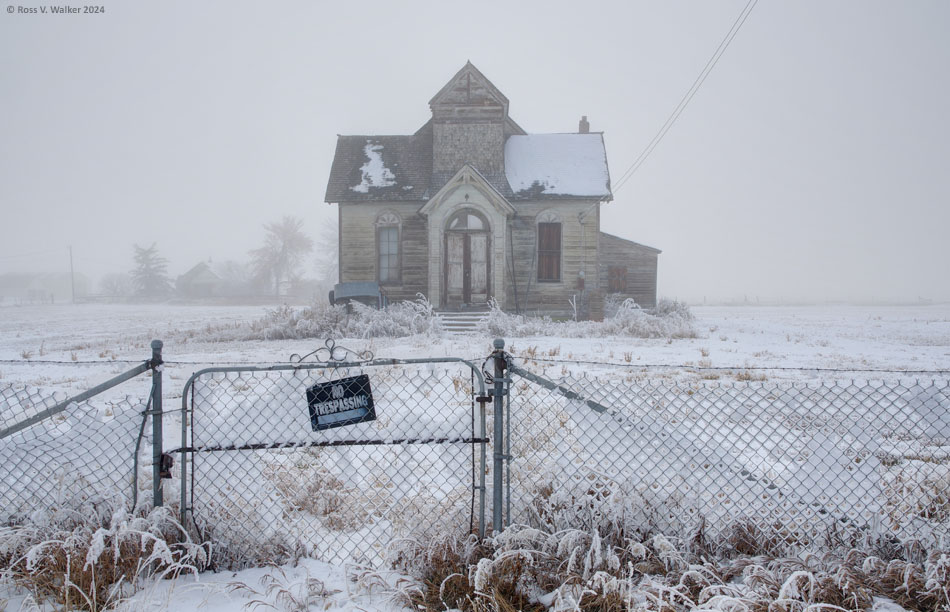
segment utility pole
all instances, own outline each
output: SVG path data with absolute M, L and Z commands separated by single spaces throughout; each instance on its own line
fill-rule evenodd
M 71 245 L 68 247 L 70 259 L 70 269 L 71 291 L 71 300 L 74 305 L 75 303 L 75 285 L 74 278 L 73 255 L 72 247 Z

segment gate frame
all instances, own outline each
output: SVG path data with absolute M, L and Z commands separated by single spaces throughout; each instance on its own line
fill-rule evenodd
M 193 525 L 193 508 L 188 504 L 187 485 L 188 454 L 196 451 L 189 444 L 188 435 L 194 415 L 194 405 L 189 412 L 189 392 L 194 390 L 194 383 L 199 377 L 211 373 L 297 371 L 301 370 L 357 368 L 402 365 L 449 363 L 463 364 L 469 367 L 477 381 L 477 389 L 472 389 L 473 398 L 479 407 L 479 437 L 480 454 L 479 485 L 473 488 L 479 491 L 478 533 L 480 538 L 485 538 L 486 491 L 485 474 L 487 437 L 485 404 L 491 399 L 486 392 L 485 377 L 478 367 L 469 360 L 453 357 L 406 359 L 387 358 L 377 359 L 369 352 L 359 353 L 339 346 L 331 339 L 327 339 L 324 346 L 302 357 L 295 354 L 290 357 L 298 359 L 296 363 L 278 364 L 267 366 L 233 366 L 211 367 L 194 372 L 184 384 L 182 392 L 182 427 L 181 448 L 169 452 L 179 452 L 181 476 L 180 521 L 185 526 L 190 515 Z M 314 355 L 322 356 L 326 352 L 326 361 L 303 362 L 306 358 Z M 368 358 L 350 361 L 346 360 L 350 355 Z M 344 355 L 340 360 L 336 357 L 341 351 Z M 280 448 L 294 448 L 289 445 Z

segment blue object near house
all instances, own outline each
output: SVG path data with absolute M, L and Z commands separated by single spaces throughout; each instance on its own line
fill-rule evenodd
M 374 281 L 353 281 L 351 282 L 337 283 L 329 295 L 329 301 L 332 305 L 347 304 L 352 301 L 356 301 L 377 308 L 384 308 L 388 303 L 386 296 L 382 293 L 379 283 Z

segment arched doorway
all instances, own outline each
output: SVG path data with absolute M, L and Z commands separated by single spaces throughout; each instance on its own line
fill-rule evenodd
M 487 302 L 489 295 L 490 262 L 489 257 L 489 226 L 486 219 L 479 213 L 471 209 L 464 209 L 451 216 L 445 228 L 443 303 L 447 308 L 459 308 L 475 304 L 483 304 Z

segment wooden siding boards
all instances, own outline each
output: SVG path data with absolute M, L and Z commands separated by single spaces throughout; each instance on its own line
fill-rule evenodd
M 378 280 L 377 264 L 376 220 L 383 212 L 395 212 L 400 219 L 399 243 L 401 268 L 399 282 L 382 285 L 382 290 L 391 301 L 415 299 L 417 294 L 427 292 L 427 263 L 428 254 L 426 220 L 418 214 L 418 203 L 382 202 L 377 203 L 339 203 L 341 244 L 340 275 L 341 282 Z
M 626 269 L 626 291 L 620 294 L 625 298 L 631 298 L 643 308 L 652 308 L 656 306 L 657 280 L 657 263 L 660 250 L 602 232 L 600 232 L 600 264 L 599 268 L 600 284 L 607 291 L 610 267 L 622 267 Z
M 508 246 L 506 255 L 509 269 L 514 268 L 514 280 L 508 275 L 505 300 L 508 310 L 517 309 L 526 314 L 546 314 L 556 317 L 571 317 L 574 313 L 569 301 L 576 296 L 583 316 L 596 316 L 599 302 L 596 294 L 599 290 L 598 269 L 598 249 L 599 205 L 583 201 L 534 201 L 517 203 L 517 214 L 509 223 L 511 242 Z M 538 215 L 551 212 L 561 222 L 561 277 L 559 281 L 538 281 L 537 234 Z M 580 271 L 584 271 L 584 287 L 579 286 Z M 585 216 L 577 214 L 586 210 L 590 213 Z

